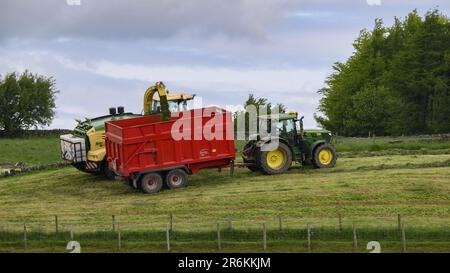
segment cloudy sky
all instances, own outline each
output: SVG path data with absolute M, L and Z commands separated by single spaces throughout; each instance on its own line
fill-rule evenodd
M 372 28 L 375 18 L 382 18 L 386 24 L 390 24 L 395 16 L 402 17 L 415 8 L 423 15 L 429 9 L 438 8 L 446 14 L 450 14 L 450 1 L 445 0 L 205 0 L 16 0 L 0 0 L 0 74 L 28 69 L 32 72 L 54 77 L 59 91 L 57 99 L 57 114 L 51 128 L 72 128 L 75 124 L 74 118 L 93 117 L 107 113 L 108 107 L 123 105 L 129 111 L 140 113 L 142 109 L 142 99 L 145 89 L 157 81 L 164 81 L 169 90 L 192 93 L 202 98 L 203 104 L 228 105 L 242 104 L 249 93 L 269 98 L 272 102 L 281 102 L 304 115 L 306 127 L 317 127 L 313 117 L 320 98 L 315 91 L 324 86 L 324 80 L 331 71 L 332 64 L 337 61 L 345 61 L 352 52 L 352 43 L 362 28 Z

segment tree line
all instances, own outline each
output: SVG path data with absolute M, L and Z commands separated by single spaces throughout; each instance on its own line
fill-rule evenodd
M 362 30 L 353 45 L 354 52 L 345 63 L 336 62 L 333 67 L 333 72 L 326 80 L 326 87 L 318 91 L 322 96 L 318 110 L 323 114 L 314 116 L 318 123 L 325 128 L 341 135 L 355 136 L 380 135 L 408 135 L 450 132 L 450 19 L 437 10 L 428 11 L 422 18 L 415 9 L 403 19 L 395 18 L 393 26 L 385 27 L 381 19 L 376 19 L 374 28 L 370 31 Z

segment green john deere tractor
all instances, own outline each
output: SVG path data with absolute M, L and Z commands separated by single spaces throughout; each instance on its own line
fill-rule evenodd
M 303 130 L 303 117 L 298 119 L 298 113 L 281 113 L 275 118 L 270 115 L 259 117 L 260 128 L 266 123 L 266 128 L 276 128 L 277 132 L 269 132 L 264 136 L 259 134 L 251 136 L 251 140 L 247 141 L 242 153 L 244 164 L 252 171 L 260 171 L 267 175 L 283 173 L 291 167 L 293 161 L 296 161 L 303 165 L 312 165 L 318 168 L 330 168 L 335 166 L 337 158 L 336 151 L 331 142 L 332 135 L 329 131 L 321 130 Z M 273 123 L 274 127 L 269 125 Z

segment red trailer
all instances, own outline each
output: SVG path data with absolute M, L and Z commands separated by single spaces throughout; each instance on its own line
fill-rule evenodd
M 106 156 L 109 166 L 115 173 L 146 193 L 154 193 L 159 191 L 164 183 L 170 188 L 179 188 L 186 185 L 188 178 L 188 174 L 194 174 L 204 168 L 218 168 L 230 166 L 235 159 L 234 132 L 231 113 L 216 107 L 207 107 L 209 108 L 195 109 L 179 113 L 179 117 L 173 117 L 166 121 L 161 121 L 160 115 L 152 115 L 129 119 L 109 121 L 105 123 L 106 137 Z M 174 132 L 182 132 L 183 140 L 179 135 L 174 138 Z

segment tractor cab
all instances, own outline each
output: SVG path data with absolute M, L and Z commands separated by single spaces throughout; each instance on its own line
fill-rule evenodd
M 259 119 L 260 128 L 266 124 L 268 129 L 268 134 L 272 136 L 277 136 L 284 139 L 293 141 L 295 137 L 299 140 L 304 140 L 310 142 L 318 139 L 322 139 L 327 142 L 331 142 L 332 135 L 330 131 L 324 130 L 305 130 L 303 124 L 303 118 L 305 117 L 298 118 L 298 112 L 291 112 L 289 113 L 283 113 L 279 114 L 274 117 L 274 115 L 268 115 L 260 116 Z M 274 134 L 269 130 L 272 128 L 276 128 L 277 132 Z M 273 121 L 272 127 L 270 126 Z
M 303 124 L 302 119 L 297 119 L 297 113 L 293 112 L 289 113 L 282 113 L 275 115 L 268 115 L 260 116 L 259 119 L 260 124 L 260 128 L 264 128 L 263 126 L 267 123 L 267 130 L 270 135 L 276 135 L 282 137 L 291 138 L 301 134 L 303 128 Z M 271 132 L 271 128 L 276 128 L 277 132 Z
M 301 139 L 304 132 L 303 127 L 303 117 L 299 119 L 296 112 L 289 113 L 282 113 L 275 115 L 264 115 L 259 117 L 260 137 L 277 137 L 282 139 L 288 142 L 292 145 L 297 145 L 300 138 Z M 272 132 L 273 128 L 277 131 Z M 260 129 L 263 128 L 263 130 Z

